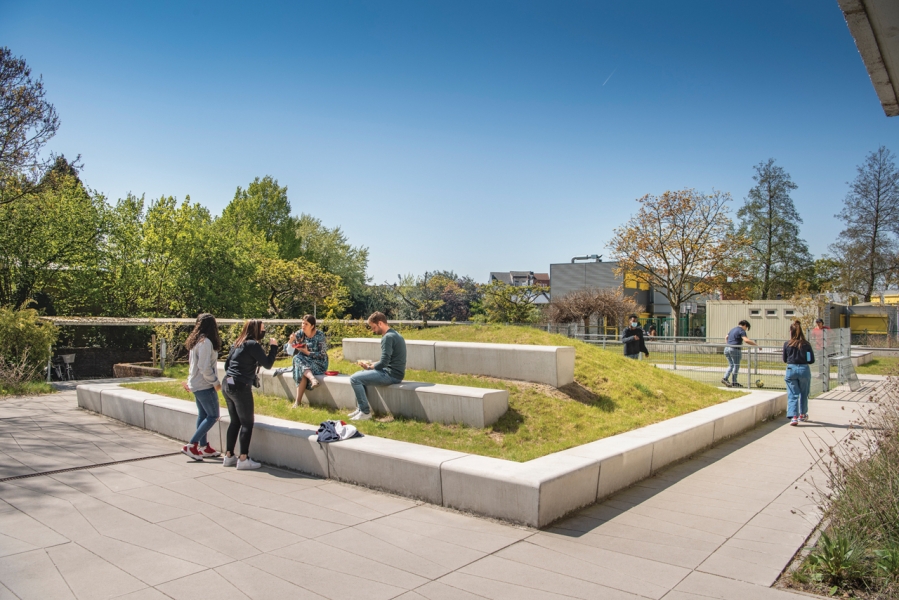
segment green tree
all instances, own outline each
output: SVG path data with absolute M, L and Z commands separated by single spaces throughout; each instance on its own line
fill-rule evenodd
M 630 275 L 639 281 L 648 284 L 668 300 L 674 314 L 678 316 L 682 304 L 695 296 L 717 290 L 738 275 L 732 257 L 741 253 L 745 247 L 745 239 L 735 234 L 728 213 L 729 193 L 716 192 L 706 195 L 690 189 L 675 191 L 667 191 L 659 197 L 648 195 L 638 200 L 642 207 L 625 225 L 616 229 L 613 242 L 609 245 L 618 263 L 616 272 L 619 276 Z
M 347 303 L 347 290 L 342 284 L 339 276 L 326 272 L 317 265 L 302 258 L 297 258 L 292 260 L 268 259 L 259 265 L 256 276 L 258 284 L 267 293 L 268 313 L 275 318 L 281 318 L 289 316 L 296 316 L 304 312 L 317 313 L 317 307 L 324 306 L 334 317 Z
M 0 230 L 0 305 L 25 306 L 39 293 L 44 293 L 69 306 L 79 303 L 69 295 L 71 286 L 85 278 L 95 278 L 98 264 L 98 246 L 105 231 L 105 200 L 102 196 L 88 192 L 76 179 L 67 174 L 54 178 L 53 185 L 45 185 L 36 191 L 24 195 L 16 201 L 0 205 L 0 220 L 4 225 Z
M 755 297 L 765 300 L 770 299 L 777 293 L 787 295 L 792 293 L 802 273 L 812 265 L 812 259 L 805 241 L 800 237 L 799 226 L 802 222 L 789 193 L 797 187 L 783 167 L 775 165 L 774 158 L 755 166 L 753 180 L 757 183 L 749 192 L 744 204 L 737 213 L 740 224 L 737 234 L 748 240 L 745 256 L 747 264 L 745 270 L 755 275 Z
M 287 194 L 287 187 L 279 186 L 277 181 L 270 176 L 266 176 L 261 179 L 257 177 L 245 189 L 238 187 L 232 200 L 225 208 L 220 219 L 221 227 L 233 237 L 260 236 L 267 242 L 273 243 L 277 248 L 277 254 L 281 259 L 290 260 L 300 256 L 299 240 L 297 234 L 298 220 L 291 216 L 291 207 Z
M 843 291 L 862 295 L 867 303 L 871 300 L 874 291 L 895 280 L 899 274 L 899 199 L 899 171 L 896 167 L 893 155 L 886 147 L 882 146 L 867 156 L 863 165 L 857 166 L 857 174 L 844 201 L 844 207 L 837 216 L 846 226 L 830 249 L 842 266 L 841 282 Z
M 33 79 L 30 69 L 24 59 L 15 57 L 7 47 L 0 47 L 0 206 L 38 192 L 45 173 L 54 164 L 55 156 L 43 157 L 41 150 L 58 130 L 59 120 L 53 105 L 47 101 L 42 78 Z
M 423 276 L 415 278 L 409 275 L 401 279 L 399 283 L 394 286 L 394 290 L 411 312 L 411 317 L 422 321 L 423 326 L 427 327 L 428 320 L 433 320 L 437 312 L 444 304 L 442 297 L 444 278 L 436 277 L 426 271 Z
M 340 227 L 329 228 L 323 225 L 321 221 L 307 214 L 302 214 L 296 222 L 296 236 L 298 240 L 298 251 L 300 256 L 308 261 L 318 264 L 324 270 L 339 276 L 353 298 L 355 298 L 364 292 L 366 281 L 366 271 L 368 263 L 368 248 L 351 246 Z
M 483 294 L 483 305 L 488 321 L 498 323 L 530 323 L 539 321 L 542 315 L 537 303 L 540 299 L 550 292 L 550 287 L 533 285 L 525 286 L 510 285 L 499 281 L 493 281 L 481 287 Z

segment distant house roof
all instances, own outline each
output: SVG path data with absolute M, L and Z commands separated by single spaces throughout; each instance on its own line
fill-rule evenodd
M 499 281 L 511 285 L 544 285 L 548 286 L 550 283 L 550 277 L 548 273 L 535 273 L 532 271 L 511 271 L 507 272 L 491 272 L 489 281 Z

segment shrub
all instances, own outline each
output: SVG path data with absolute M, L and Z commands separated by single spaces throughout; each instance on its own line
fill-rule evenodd
M 32 309 L 15 310 L 7 308 L 0 308 L 0 361 L 3 365 L 3 372 L 20 377 L 31 378 L 50 359 L 51 347 L 58 337 L 58 329 L 51 323 L 40 319 L 36 310 Z

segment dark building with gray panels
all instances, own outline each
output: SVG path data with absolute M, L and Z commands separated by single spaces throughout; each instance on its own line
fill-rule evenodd
M 569 263 L 550 264 L 551 298 L 559 298 L 571 292 L 590 288 L 607 289 L 616 289 L 623 286 L 624 282 L 623 278 L 615 275 L 614 270 L 618 266 L 616 262 L 603 262 L 595 256 L 592 262 L 575 262 L 575 258 Z M 656 293 L 651 289 L 647 290 L 636 287 L 624 287 L 623 291 L 626 295 L 634 298 L 637 303 L 645 306 L 647 311 L 654 316 L 670 316 L 671 308 L 666 299 L 660 294 Z

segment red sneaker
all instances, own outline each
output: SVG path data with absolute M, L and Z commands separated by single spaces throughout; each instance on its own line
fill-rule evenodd
M 209 457 L 218 457 L 221 453 L 213 448 L 210 444 L 207 444 L 205 448 L 200 449 L 200 453 L 204 458 Z
M 200 451 L 196 445 L 191 445 L 189 444 L 182 447 L 181 452 L 187 456 L 197 461 L 203 461 L 203 455 Z

